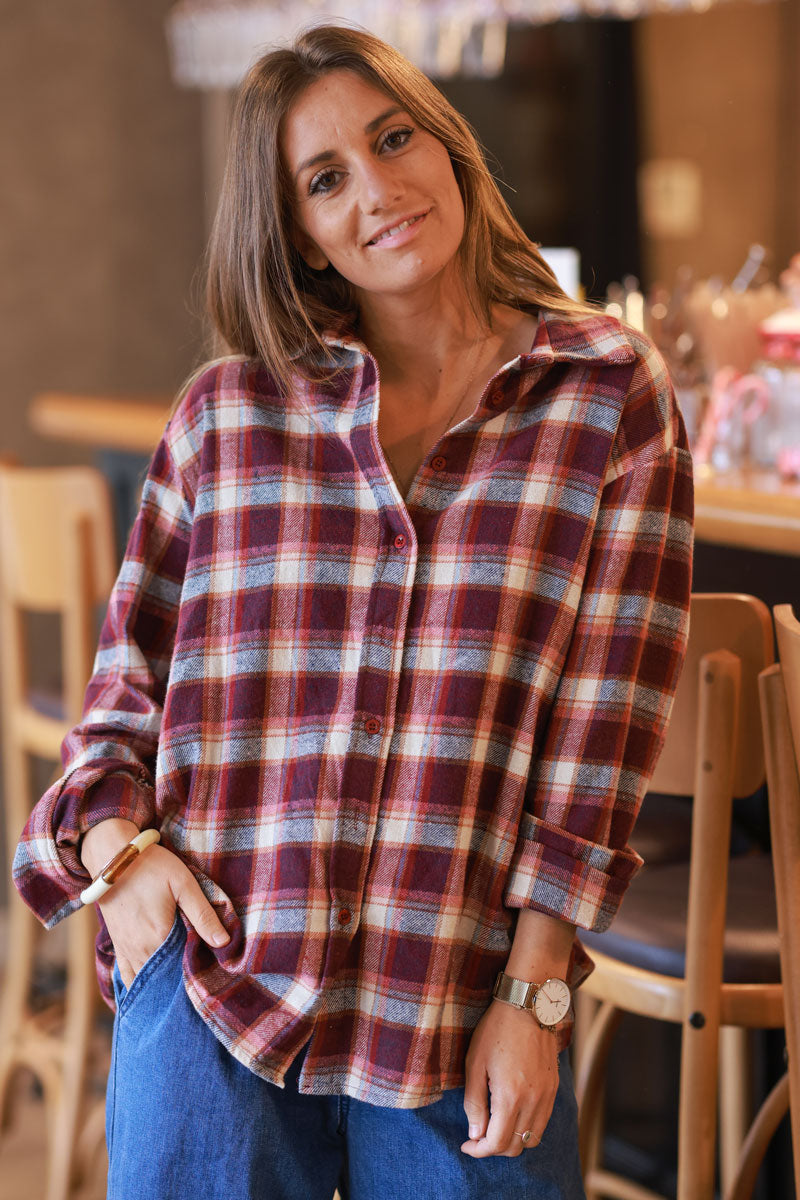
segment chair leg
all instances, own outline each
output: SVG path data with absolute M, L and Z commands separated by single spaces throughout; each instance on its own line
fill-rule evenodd
M 713 1200 L 716 1168 L 719 1043 L 719 1026 L 710 1018 L 703 1027 L 694 1027 L 687 1019 L 683 1028 L 681 1070 L 681 1089 L 679 1115 L 679 1154 L 677 1200 Z
M 584 992 L 581 988 L 574 995 L 574 1007 L 575 1021 L 572 1041 L 573 1073 L 576 1079 L 582 1067 L 586 1042 L 600 1006 L 600 1001 Z
M 603 1194 L 602 1190 L 598 1190 L 598 1180 L 602 1171 L 606 1107 L 605 1100 L 605 1088 L 601 1087 L 596 1093 L 592 1102 L 589 1125 L 582 1149 L 581 1161 L 584 1166 L 584 1182 L 587 1200 L 602 1200 Z
M 728 1193 L 737 1172 L 740 1155 L 752 1118 L 750 1099 L 751 1089 L 751 1063 L 749 1030 L 732 1026 L 722 1026 L 720 1031 L 719 1098 L 720 1128 L 719 1132 L 721 1189 L 724 1196 Z
M 87 1180 L 99 1178 L 101 1173 L 104 1179 L 107 1172 L 108 1164 L 105 1135 L 105 1125 L 106 1111 L 105 1098 L 93 1102 L 82 1125 L 77 1147 L 77 1160 L 79 1164 L 79 1178 L 85 1186 Z
M 787 1073 L 777 1082 L 764 1101 L 745 1139 L 734 1174 L 728 1187 L 723 1190 L 724 1200 L 749 1200 L 753 1192 L 760 1167 L 769 1144 L 789 1108 L 789 1077 Z
M 601 1166 L 604 1088 L 606 1067 L 612 1041 L 622 1016 L 622 1011 L 607 1003 L 601 1004 L 589 1030 L 585 1032 L 576 1078 L 576 1091 L 579 1113 L 579 1149 L 588 1200 L 595 1200 L 598 1194 L 592 1189 L 592 1174 Z
M 35 919 L 16 893 L 9 895 L 8 957 L 0 1007 L 0 1133 L 7 1131 L 13 1120 L 13 1081 L 19 1067 L 29 1067 L 44 1089 L 47 1148 L 47 1183 L 45 1200 L 67 1200 L 73 1193 L 80 1162 L 77 1150 L 85 1093 L 97 988 L 94 967 L 95 913 L 91 909 L 71 916 L 68 929 L 68 968 L 63 1020 L 59 1015 L 58 1006 L 32 1017 L 29 1004 L 34 959 L 39 930 Z
M 94 968 L 94 944 L 96 921 L 93 909 L 86 909 L 72 915 L 68 932 L 68 966 L 63 1043 L 63 1068 L 60 1101 L 54 1119 L 49 1158 L 46 1200 L 68 1200 L 74 1184 L 81 1182 L 76 1178 L 78 1163 L 77 1147 L 85 1102 L 86 1081 L 97 986 Z
M 726 649 L 705 655 L 700 661 L 698 692 L 698 744 L 704 746 L 702 760 L 696 761 L 692 832 L 692 855 L 690 871 L 686 953 L 686 986 L 683 1002 L 677 1200 L 713 1200 L 716 1170 L 720 1014 L 727 879 L 733 784 L 733 749 L 737 743 L 738 702 L 741 685 L 741 660 Z
M 575 1018 L 575 1027 L 573 1037 L 573 1073 L 576 1080 L 582 1077 L 587 1059 L 587 1051 L 593 1025 L 598 1015 L 601 1003 L 598 999 L 579 989 L 574 998 Z M 602 1137 L 604 1125 L 604 1092 L 601 1088 L 592 1101 L 591 1129 L 586 1138 L 582 1160 L 584 1164 L 584 1176 L 589 1165 L 593 1172 L 602 1161 Z M 600 1200 L 600 1195 L 590 1188 L 587 1191 L 587 1200 Z
M 11 890 L 8 902 L 8 931 L 6 967 L 0 1004 L 0 1133 L 7 1131 L 12 1118 L 11 1086 L 18 1059 L 19 1043 L 27 1016 L 38 928 L 34 917 L 16 892 Z

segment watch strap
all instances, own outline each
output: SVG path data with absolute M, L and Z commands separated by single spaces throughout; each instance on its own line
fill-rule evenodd
M 528 981 L 524 981 L 507 975 L 501 971 L 497 977 L 493 991 L 493 997 L 529 1012 L 533 1012 L 533 1001 L 539 985 Z

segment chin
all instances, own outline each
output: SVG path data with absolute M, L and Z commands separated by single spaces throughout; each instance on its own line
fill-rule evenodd
M 409 265 L 407 270 L 399 269 L 388 277 L 379 280 L 375 279 L 361 286 L 359 290 L 368 293 L 386 295 L 392 294 L 405 295 L 438 283 L 445 283 L 450 273 L 450 269 L 455 266 L 455 255 L 448 259 L 434 263 L 419 261 L 413 266 Z

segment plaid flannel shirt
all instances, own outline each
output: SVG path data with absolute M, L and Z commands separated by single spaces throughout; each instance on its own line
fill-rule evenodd
M 189 866 L 232 937 L 214 951 L 189 926 L 182 967 L 190 1002 L 228 1050 L 255 1073 L 279 1085 L 290 1062 L 310 1038 L 299 1090 L 352 1096 L 389 1107 L 416 1107 L 463 1083 L 466 1048 L 509 951 L 517 911 L 524 905 L 594 930 L 607 927 L 640 861 L 627 842 L 660 747 L 685 648 L 692 540 L 691 464 L 683 425 L 662 360 L 647 340 L 604 315 L 577 318 L 541 313 L 533 346 L 494 375 L 476 409 L 430 449 L 404 501 L 389 470 L 377 436 L 378 378 L 376 362 L 354 338 L 330 339 L 343 369 L 282 399 L 261 364 L 232 359 L 210 367 L 189 390 L 168 424 L 148 471 L 140 508 L 107 612 L 82 720 L 64 741 L 64 775 L 36 804 L 17 848 L 13 873 L 21 895 L 48 928 L 76 909 L 88 876 L 78 857 L 79 837 L 94 823 L 114 815 L 161 829 L 162 842 Z M 101 917 L 96 956 L 101 992 L 112 1007 L 113 948 Z M 585 977 L 590 963 L 576 939 L 569 982 Z

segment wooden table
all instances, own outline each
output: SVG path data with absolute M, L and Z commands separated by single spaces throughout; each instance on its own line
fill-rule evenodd
M 49 392 L 36 395 L 31 403 L 29 414 L 31 427 L 43 436 L 105 449 L 114 449 L 136 454 L 151 455 L 164 430 L 174 397 L 166 394 L 130 395 L 88 395 Z

